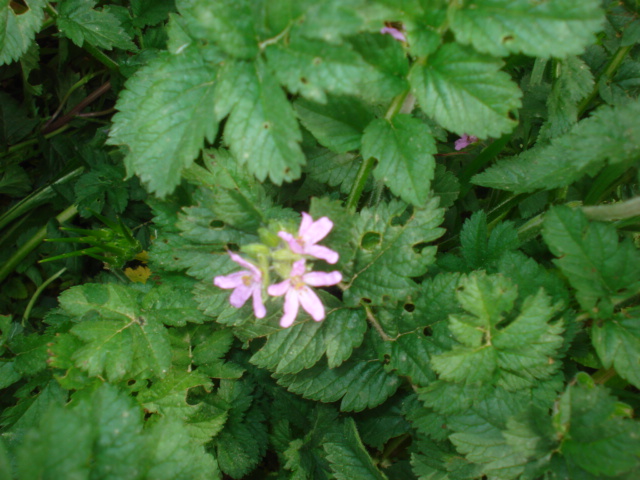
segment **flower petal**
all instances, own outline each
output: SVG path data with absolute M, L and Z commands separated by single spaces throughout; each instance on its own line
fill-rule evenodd
M 322 321 L 325 317 L 325 312 L 324 307 L 321 301 L 315 292 L 313 292 L 309 287 L 305 287 L 297 292 L 298 298 L 299 296 L 299 301 L 304 310 L 308 312 L 312 317 L 316 321 Z
M 268 294 L 272 296 L 281 296 L 285 294 L 290 288 L 290 280 L 285 280 L 285 281 L 275 284 L 269 286 L 267 290 Z
M 294 262 L 290 273 L 290 277 L 298 276 L 302 276 L 305 272 L 306 268 L 304 259 L 303 259 L 295 262 Z
M 313 245 L 311 246 L 307 246 L 304 253 L 317 258 L 325 261 L 330 264 L 336 264 L 339 258 L 339 254 L 333 250 L 323 246 L 317 245 Z
M 261 285 L 256 284 L 254 286 L 252 295 L 253 299 L 253 307 L 254 313 L 257 318 L 263 318 L 266 314 L 266 309 L 262 299 Z
M 237 288 L 243 285 L 243 277 L 251 274 L 250 272 L 242 270 L 244 271 L 235 272 L 231 274 L 224 276 L 216 276 L 213 281 L 214 285 L 220 288 L 226 289 Z
M 296 238 L 288 232 L 281 231 L 277 233 L 279 237 L 286 241 L 290 248 L 294 253 L 303 254 L 303 248 L 298 242 Z
M 253 292 L 253 287 L 243 285 L 238 287 L 234 290 L 230 296 L 229 300 L 231 305 L 237 308 L 242 307 Z
M 292 289 L 287 292 L 285 297 L 284 308 L 284 314 L 280 321 L 280 326 L 284 328 L 288 328 L 293 324 L 298 313 L 299 307 L 299 303 L 298 294 L 299 293 Z
M 335 285 L 342 280 L 342 275 L 339 271 L 325 272 L 319 272 L 310 272 L 304 275 L 303 278 L 304 283 L 314 287 L 329 286 Z
M 304 212 L 301 213 L 302 217 L 302 220 L 298 232 L 299 236 L 303 236 L 309 228 L 313 225 L 313 221 L 312 217 L 308 213 Z
M 240 256 L 230 251 L 228 253 L 233 261 L 250 270 L 253 278 L 254 277 L 259 281 L 262 277 L 261 271 L 253 264 L 249 262 Z
M 300 236 L 304 239 L 306 245 L 313 245 L 325 237 L 326 237 L 333 227 L 333 222 L 327 217 L 322 217 L 311 224 L 304 232 L 300 232 Z

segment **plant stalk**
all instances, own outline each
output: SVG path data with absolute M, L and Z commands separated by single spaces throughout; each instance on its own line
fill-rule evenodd
M 15 253 L 0 269 L 0 283 L 3 282 L 6 278 L 24 258 L 42 243 L 46 235 L 46 225 L 40 229 L 25 243 Z M 76 205 L 72 205 L 55 217 L 60 224 L 67 221 L 75 216 L 78 212 Z

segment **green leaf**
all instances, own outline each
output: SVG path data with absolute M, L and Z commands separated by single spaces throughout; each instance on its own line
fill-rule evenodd
M 530 56 L 547 57 L 553 56 L 558 57 L 582 53 L 586 46 L 594 42 L 594 34 L 601 29 L 604 19 L 599 0 L 585 0 L 577 3 L 571 0 L 558 0 L 551 2 L 533 2 L 526 0 L 470 0 L 463 2 L 460 9 L 454 9 L 450 18 L 452 28 L 458 42 L 472 45 L 478 51 L 498 56 L 506 56 L 512 53 L 523 53 Z
M 504 327 L 505 315 L 512 311 L 518 290 L 504 277 L 473 273 L 467 277 L 463 277 L 457 290 L 457 298 L 464 309 L 473 315 L 450 315 L 449 328 L 460 344 L 449 351 L 431 357 L 431 364 L 441 379 L 453 382 L 472 384 L 476 382 L 493 383 L 509 390 L 516 390 L 533 386 L 538 381 L 549 377 L 558 367 L 557 363 L 549 361 L 562 345 L 562 322 L 548 324 L 557 309 L 551 305 L 549 297 L 541 290 L 534 296 L 527 297 L 523 303 L 518 316 Z
M 384 305 L 387 301 L 406 298 L 417 286 L 411 278 L 423 275 L 435 258 L 435 248 L 426 244 L 441 236 L 443 232 L 438 226 L 442 220 L 443 210 L 437 208 L 437 199 L 433 199 L 422 209 L 415 208 L 407 219 L 407 206 L 399 202 L 382 203 L 375 209 L 364 208 L 356 222 L 355 238 L 357 243 L 353 272 L 350 283 L 344 295 L 345 303 L 352 305 L 358 304 L 362 298 L 368 298 L 373 305 Z
M 146 438 L 146 444 L 141 448 L 149 454 L 148 469 L 144 474 L 144 478 L 151 478 L 159 480 L 173 480 L 179 478 L 185 478 L 197 480 L 221 480 L 221 475 L 214 457 L 201 445 L 194 445 L 188 431 L 182 423 L 175 419 L 162 418 L 149 429 Z
M 354 420 L 346 417 L 345 422 L 334 427 L 326 436 L 323 446 L 327 454 L 327 459 L 337 480 L 350 480 L 354 479 L 371 480 L 386 480 L 387 478 L 374 464 L 372 460 L 361 441 Z
M 362 139 L 362 153 L 364 159 L 374 157 L 379 161 L 373 173 L 375 178 L 387 184 L 392 192 L 407 202 L 419 206 L 424 205 L 429 197 L 430 193 L 430 182 L 434 179 L 435 160 L 432 154 L 436 153 L 435 142 L 427 126 L 422 122 L 407 115 L 397 115 L 390 121 L 383 119 L 378 119 L 372 122 L 366 129 Z
M 251 363 L 279 374 L 294 374 L 311 367 L 319 361 L 323 354 L 327 353 L 330 369 L 340 364 L 349 357 L 353 349 L 361 344 L 366 330 L 366 322 L 362 310 L 338 309 L 328 313 L 326 319 L 321 322 L 306 322 L 298 323 L 289 328 L 282 329 L 269 336 L 265 345 L 250 358 Z
M 169 13 L 175 11 L 175 0 L 131 0 L 130 5 L 131 10 L 134 17 L 133 22 L 134 26 L 141 28 L 145 26 L 153 26 L 167 19 Z
M 565 133 L 578 121 L 578 104 L 590 94 L 594 86 L 594 80 L 593 75 L 587 64 L 577 56 L 570 56 L 562 60 L 558 60 L 558 75 L 554 80 L 552 89 L 547 101 L 549 118 L 541 136 L 538 141 L 542 139 L 555 137 Z
M 618 242 L 617 230 L 613 226 L 598 222 L 589 222 L 581 210 L 572 210 L 566 207 L 554 207 L 546 214 L 543 227 L 543 237 L 553 254 L 558 258 L 554 261 L 560 268 L 577 291 L 575 296 L 584 310 L 591 310 L 597 307 L 600 314 L 605 316 L 611 313 L 614 304 L 636 293 L 640 284 L 637 273 L 640 266 L 640 254 L 630 241 Z
M 585 373 L 580 373 L 575 384 L 569 386 L 558 402 L 558 407 L 553 419 L 557 434 L 561 435 L 562 441 L 559 449 L 567 460 L 598 477 L 619 475 L 628 472 L 637 472 L 640 454 L 640 427 L 636 421 L 621 416 L 616 410 L 617 402 L 604 387 L 595 385 Z
M 302 123 L 316 138 L 320 144 L 337 153 L 343 153 L 360 148 L 362 134 L 365 128 L 374 117 L 370 108 L 364 103 L 355 98 L 347 97 L 328 96 L 325 105 L 302 99 L 295 102 L 296 113 Z
M 142 425 L 142 412 L 132 399 L 113 386 L 105 384 L 93 392 L 89 393 L 85 391 L 76 395 L 68 408 L 50 408 L 43 417 L 38 428 L 30 431 L 26 436 L 18 454 L 21 478 L 87 478 L 89 473 L 98 478 L 136 478 L 144 457 L 144 452 L 140 448 Z
M 486 212 L 480 211 L 473 214 L 463 225 L 460 235 L 460 241 L 462 249 L 462 254 L 466 261 L 470 269 L 486 268 L 508 251 L 516 249 L 519 245 L 519 241 L 517 231 L 511 222 L 505 222 L 497 224 L 492 230 L 490 235 L 488 234 Z
M 460 193 L 460 183 L 457 177 L 443 166 L 439 164 L 436 164 L 434 175 L 434 179 L 432 183 L 432 188 L 434 195 L 440 198 L 440 206 L 445 209 L 451 207 L 458 198 Z
M 320 363 L 308 370 L 304 370 L 297 374 L 287 375 L 274 374 L 279 384 L 286 387 L 289 391 L 300 394 L 306 398 L 327 403 L 342 400 L 340 407 L 341 411 L 361 411 L 367 408 L 372 408 L 382 403 L 396 391 L 400 382 L 397 376 L 385 372 L 383 365 L 376 361 L 356 361 L 352 359 L 335 368 L 331 369 Z
M 65 0 L 59 4 L 57 23 L 58 28 L 61 34 L 68 38 L 79 47 L 83 46 L 85 42 L 96 47 L 110 50 L 114 47 L 132 51 L 137 49 L 121 25 L 117 17 L 104 10 L 94 10 L 97 0 Z
M 359 167 L 357 160 L 358 156 L 354 153 L 337 154 L 325 148 L 317 147 L 305 152 L 307 156 L 307 165 L 305 169 L 308 176 L 313 180 L 327 184 L 332 187 L 339 186 L 340 191 L 345 194 L 349 193 L 353 187 Z M 373 182 L 369 178 L 365 189 Z
M 604 368 L 614 367 L 617 373 L 635 386 L 640 385 L 640 329 L 638 325 L 637 312 L 626 312 L 604 322 L 600 325 L 594 325 L 591 330 L 593 344 Z
M 0 141 L 4 148 L 9 145 L 14 144 L 21 140 L 29 134 L 38 123 L 38 119 L 29 118 L 28 112 L 24 105 L 22 105 L 11 96 L 4 92 L 0 92 Z
M 416 449 L 411 456 L 411 464 L 413 468 L 413 472 L 419 477 L 419 480 L 451 480 L 481 478 L 482 474 L 480 467 L 464 459 L 449 445 L 442 445 L 425 439 L 421 439 Z
M 148 186 L 151 191 L 162 197 L 172 192 L 179 183 L 182 170 L 192 164 L 206 140 L 213 142 L 217 129 L 217 121 L 212 114 L 214 106 L 214 87 L 215 69 L 206 62 L 195 48 L 188 48 L 178 55 L 166 54 L 158 56 L 129 79 L 119 97 L 116 107 L 119 111 L 114 117 L 108 143 L 118 145 L 127 145 L 128 150 L 125 162 L 129 175 L 136 173 Z
M 521 193 L 534 191 L 540 189 L 549 190 L 571 184 L 588 172 L 592 175 L 605 164 L 629 163 L 640 156 L 640 127 L 636 120 L 640 114 L 640 101 L 634 100 L 620 106 L 612 107 L 601 107 L 590 117 L 577 123 L 567 134 L 554 138 L 548 146 L 537 146 L 526 151 L 518 156 L 501 160 L 487 170 L 472 178 L 472 182 L 478 185 Z
M 363 442 L 383 452 L 384 446 L 389 440 L 411 432 L 413 424 L 408 421 L 403 415 L 403 409 L 407 401 L 406 396 L 395 396 L 388 401 L 376 408 L 363 412 L 356 417 L 357 426 Z
M 206 0 L 195 2 L 184 2 L 185 6 L 179 10 L 187 22 L 188 31 L 200 39 L 214 43 L 227 54 L 238 58 L 249 59 L 255 57 L 258 52 L 258 47 L 256 27 L 259 23 L 256 13 L 260 10 L 251 0 L 242 0 L 225 3 L 218 2 L 214 0 Z
M 521 106 L 521 92 L 507 73 L 499 71 L 503 64 L 499 59 L 478 53 L 471 49 L 452 43 L 443 46 L 430 57 L 426 65 L 419 63 L 414 64 L 409 75 L 412 91 L 418 100 L 421 109 L 448 130 L 461 135 L 465 133 L 482 138 L 489 136 L 497 137 L 512 130 L 518 123 L 508 115 Z
M 44 17 L 44 13 L 43 9 L 46 2 L 43 0 L 27 0 L 23 3 L 27 5 L 26 9 L 18 4 L 11 2 L 11 0 L 0 0 L 0 65 L 7 64 L 19 59 L 28 49 L 35 39 L 35 34 L 39 31 Z
M 417 333 L 409 333 L 400 336 L 391 342 L 389 363 L 387 365 L 388 370 L 395 370 L 398 375 L 408 377 L 412 385 L 421 386 L 425 386 L 435 380 L 435 375 L 430 366 L 429 358 L 431 353 L 430 342 L 423 336 Z
M 198 367 L 198 371 L 214 378 L 239 378 L 242 374 L 244 369 L 233 363 L 223 361 L 222 357 L 228 353 L 233 341 L 233 333 L 228 329 L 213 332 L 201 343 L 200 343 L 192 350 L 193 361 Z
M 198 304 L 193 298 L 192 292 L 195 282 L 189 279 L 178 277 L 172 277 L 166 276 L 163 281 L 167 282 L 155 286 L 145 295 L 140 300 L 140 306 L 143 312 L 151 312 L 157 321 L 169 326 L 184 326 L 187 322 L 198 323 L 202 323 L 207 319 L 198 308 Z
M 300 147 L 301 133 L 292 107 L 276 80 L 262 62 L 251 63 L 229 62 L 222 74 L 216 96 L 230 103 L 224 108 L 218 104 L 220 116 L 230 108 L 231 112 L 226 124 L 224 138 L 239 163 L 247 165 L 249 170 L 262 182 L 268 177 L 279 186 L 284 181 L 290 181 L 299 177 L 301 172 L 301 165 L 306 162 Z
M 333 44 L 311 39 L 305 38 L 298 34 L 298 29 L 294 29 L 289 36 L 289 40 L 286 45 L 279 43 L 266 48 L 266 54 L 269 66 L 281 84 L 292 94 L 299 94 L 308 99 L 320 103 L 326 103 L 326 93 L 331 93 L 335 95 L 357 95 L 360 91 L 365 80 L 371 73 L 371 69 L 358 54 L 345 43 L 339 44 Z
M 171 365 L 171 354 L 166 330 L 153 311 L 146 311 L 139 303 L 139 293 L 131 289 L 117 285 L 86 284 L 66 290 L 60 297 L 60 305 L 68 314 L 78 317 L 81 321 L 72 328 L 71 332 L 87 344 L 74 354 L 76 365 L 93 376 L 105 374 L 110 380 L 118 380 L 128 375 L 164 376 Z

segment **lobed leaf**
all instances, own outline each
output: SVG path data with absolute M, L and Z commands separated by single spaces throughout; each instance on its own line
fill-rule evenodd
M 640 128 L 636 121 L 640 112 L 640 101 L 634 100 L 623 105 L 614 107 L 601 107 L 590 117 L 579 122 L 564 135 L 554 138 L 549 145 L 531 148 L 518 156 L 501 160 L 488 169 L 472 178 L 472 182 L 478 185 L 510 191 L 517 193 L 532 192 L 539 189 L 548 190 L 568 185 L 583 177 L 587 173 L 593 174 L 607 163 L 612 164 L 633 162 L 640 154 Z
M 43 9 L 46 3 L 44 0 L 25 0 L 27 7 L 25 11 L 20 11 L 21 7 L 16 4 L 17 12 L 14 9 L 11 0 L 0 0 L 0 65 L 7 64 L 17 60 L 28 50 L 35 40 L 35 35 L 39 30 L 44 18 L 44 13 Z
M 117 17 L 108 11 L 102 10 L 94 10 L 97 0 L 65 0 L 59 4 L 57 25 L 60 32 L 81 48 L 86 43 L 96 47 L 109 50 L 115 47 L 127 50 L 136 50 L 137 48 L 123 28 Z
M 425 204 L 430 195 L 430 182 L 434 179 L 435 160 L 433 155 L 436 151 L 435 142 L 427 126 L 422 122 L 407 115 L 398 115 L 389 121 L 385 119 L 377 119 L 368 125 L 362 138 L 362 154 L 364 159 L 372 157 L 377 158 L 378 162 L 373 174 L 376 179 L 385 183 L 391 190 L 395 194 L 407 202 L 420 207 Z
M 595 34 L 601 29 L 603 21 L 603 13 L 598 0 L 587 0 L 576 2 L 569 0 L 558 0 L 547 2 L 532 2 L 528 0 L 468 0 L 461 3 L 458 9 L 453 9 L 450 16 L 451 28 L 459 42 L 472 45 L 478 51 L 498 56 L 506 56 L 513 53 L 523 53 L 527 55 L 541 57 L 562 57 L 569 55 L 582 53 L 586 46 L 593 43 Z
M 554 207 L 546 214 L 543 229 L 543 236 L 552 253 L 558 258 L 554 261 L 566 275 L 571 285 L 577 290 L 576 297 L 584 310 L 591 310 L 596 306 L 604 317 L 612 312 L 613 304 L 634 294 L 640 285 L 637 274 L 640 263 L 640 255 L 635 247 L 628 241 L 619 242 L 616 229 L 612 225 L 596 222 L 589 222 L 581 210 L 572 210 L 566 207 Z
M 212 142 L 217 131 L 217 122 L 211 114 L 214 108 L 214 83 L 216 72 L 195 47 L 186 49 L 177 55 L 165 54 L 159 55 L 127 81 L 116 105 L 119 111 L 113 118 L 113 124 L 108 142 L 113 145 L 127 145 L 125 163 L 129 175 L 136 173 L 151 191 L 162 197 L 172 192 L 179 183 L 183 169 L 191 165 L 200 152 L 205 140 Z
M 453 43 L 444 45 L 424 63 L 416 62 L 408 75 L 412 91 L 416 97 L 422 110 L 432 117 L 446 129 L 461 135 L 465 133 L 482 138 L 489 136 L 497 137 L 512 130 L 518 123 L 508 115 L 521 106 L 521 93 L 517 86 L 506 73 L 500 71 L 503 63 L 494 57 L 481 54 L 471 49 Z

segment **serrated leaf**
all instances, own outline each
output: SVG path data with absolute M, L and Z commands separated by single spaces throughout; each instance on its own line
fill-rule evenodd
M 448 208 L 452 206 L 458 198 L 460 191 L 460 183 L 457 177 L 443 166 L 439 164 L 436 164 L 432 186 L 432 188 L 434 195 L 439 197 L 440 201 L 439 205 L 443 208 Z
M 637 472 L 640 454 L 640 428 L 637 422 L 616 414 L 616 401 L 603 386 L 595 385 L 584 373 L 580 373 L 576 383 L 570 386 L 560 399 L 554 421 L 556 432 L 562 434 L 562 442 L 559 449 L 566 458 L 591 473 L 599 477 L 617 475 L 627 472 Z
M 139 392 L 136 399 L 144 408 L 146 412 L 159 413 L 168 416 L 179 418 L 184 421 L 197 410 L 198 406 L 187 403 L 187 395 L 190 389 L 197 387 L 203 387 L 208 390 L 212 387 L 211 380 L 203 373 L 198 370 L 194 372 L 180 370 L 172 368 L 164 378 L 153 383 L 150 388 L 144 389 Z
M 87 344 L 73 354 L 76 365 L 86 371 L 92 376 L 104 374 L 111 380 L 121 379 L 126 375 L 137 374 L 163 376 L 169 369 L 171 362 L 171 354 L 166 329 L 154 314 L 153 310 L 145 311 L 139 303 L 139 293 L 131 289 L 117 285 L 87 284 L 67 290 L 60 298 L 61 307 L 69 314 L 83 319 L 70 330 Z
M 58 15 L 56 20 L 59 31 L 81 48 L 85 42 L 96 47 L 110 50 L 115 47 L 127 50 L 137 50 L 135 46 L 123 28 L 117 17 L 105 10 L 94 10 L 97 0 L 65 0 L 59 4 Z
M 501 71 L 502 62 L 494 57 L 487 56 L 456 44 L 451 43 L 443 46 L 430 57 L 426 65 L 419 63 L 414 64 L 409 75 L 412 91 L 416 97 L 422 110 L 433 118 L 445 128 L 457 134 L 468 134 L 483 138 L 490 136 L 497 137 L 512 130 L 517 123 L 508 114 L 521 106 L 521 92 L 507 74 Z
M 382 203 L 375 209 L 363 209 L 356 221 L 355 237 L 357 246 L 351 282 L 344 295 L 345 303 L 352 305 L 358 304 L 362 298 L 368 298 L 372 305 L 381 305 L 391 300 L 406 298 L 417 285 L 411 278 L 423 275 L 434 259 L 436 249 L 426 244 L 441 236 L 443 232 L 438 226 L 442 220 L 443 210 L 437 208 L 437 199 L 433 199 L 423 208 L 415 208 L 409 218 L 402 218 L 408 208 L 400 202 Z
M 339 408 L 343 411 L 361 411 L 367 408 L 372 408 L 380 404 L 394 393 L 398 387 L 400 382 L 396 376 L 385 372 L 383 365 L 376 361 L 356 361 L 350 360 L 333 369 L 328 369 L 320 363 L 310 369 L 291 375 L 275 375 L 279 384 L 285 386 L 289 391 L 300 394 L 305 398 L 325 402 L 333 402 L 343 399 Z
M 566 207 L 554 207 L 546 214 L 543 229 L 543 236 L 552 253 L 559 258 L 554 261 L 566 275 L 571 285 L 577 290 L 576 297 L 583 309 L 588 310 L 598 307 L 602 316 L 611 313 L 614 303 L 634 294 L 640 284 L 637 273 L 640 266 L 640 253 L 629 241 L 619 242 L 617 231 L 612 225 L 596 222 L 589 222 L 581 210 L 572 210 Z
M 518 316 L 506 326 L 501 325 L 513 307 L 518 292 L 506 278 L 475 273 L 461 280 L 457 292 L 457 297 L 463 308 L 473 315 L 450 315 L 449 328 L 455 337 L 462 345 L 454 346 L 452 350 L 431 357 L 431 363 L 434 370 L 439 373 L 440 379 L 467 384 L 480 383 L 494 383 L 511 391 L 533 386 L 538 380 L 549 377 L 557 368 L 552 359 L 562 344 L 562 323 L 548 324 L 556 310 L 542 290 L 524 300 Z
M 84 391 L 78 394 L 67 408 L 50 408 L 43 417 L 38 428 L 29 431 L 18 453 L 21 478 L 27 479 L 44 478 L 86 478 L 90 474 L 98 478 L 136 478 L 143 464 L 144 452 L 140 449 L 142 425 L 142 412 L 130 398 L 111 385 L 105 384 L 91 393 Z
M 247 59 L 255 57 L 258 52 L 258 34 L 256 30 L 260 20 L 256 14 L 259 10 L 251 0 L 241 0 L 227 3 L 223 3 L 212 0 L 207 0 L 196 2 L 188 2 L 180 11 L 186 21 L 188 31 L 200 39 L 210 42 L 215 42 L 219 48 L 229 55 L 240 58 Z
M 200 445 L 193 445 L 188 431 L 182 423 L 175 419 L 163 418 L 158 421 L 148 432 L 146 445 L 143 447 L 150 457 L 145 477 L 160 480 L 173 480 L 177 478 L 187 478 L 197 480 L 221 480 L 221 475 L 215 458 Z
M 228 353 L 233 341 L 233 334 L 230 330 L 226 329 L 213 332 L 202 342 L 198 344 L 193 350 L 193 361 L 198 367 L 198 371 L 206 374 L 214 378 L 239 378 L 245 370 L 241 367 L 233 363 L 223 361 L 222 357 Z
M 175 0 L 131 0 L 130 7 L 134 17 L 133 22 L 134 26 L 140 28 L 148 25 L 151 26 L 155 25 L 167 19 L 169 13 L 175 11 Z
M 212 114 L 214 107 L 214 88 L 215 69 L 206 61 L 195 47 L 186 49 L 179 55 L 164 54 L 155 58 L 127 81 L 116 105 L 119 111 L 113 118 L 113 125 L 108 143 L 116 145 L 127 145 L 128 151 L 125 161 L 129 175 L 136 173 L 149 187 L 151 191 L 162 197 L 172 192 L 179 183 L 182 170 L 192 164 L 206 140 L 213 141 L 217 130 L 217 121 Z
M 19 59 L 28 49 L 35 39 L 35 34 L 39 30 L 44 18 L 44 13 L 43 9 L 46 2 L 43 0 L 26 0 L 27 9 L 24 9 L 16 3 L 15 10 L 10 0 L 2 0 L 0 3 L 0 65 L 7 64 Z
M 435 380 L 435 374 L 431 368 L 429 360 L 431 351 L 430 342 L 423 336 L 416 333 L 409 333 L 400 336 L 391 343 L 389 355 L 390 357 L 387 367 L 390 370 L 395 370 L 398 375 L 408 377 L 413 385 L 420 386 L 425 386 Z
M 605 369 L 614 367 L 617 373 L 635 386 L 640 385 L 640 330 L 637 319 L 633 313 L 626 313 L 607 320 L 601 325 L 594 325 L 591 330 L 593 345 Z
M 473 184 L 510 191 L 517 193 L 532 192 L 539 189 L 548 190 L 571 184 L 588 172 L 592 175 L 607 162 L 613 164 L 631 162 L 640 155 L 640 127 L 636 121 L 640 113 L 640 102 L 635 100 L 616 107 L 601 107 L 590 117 L 577 123 L 567 134 L 554 138 L 549 145 L 531 148 L 518 156 L 498 161 L 495 165 L 472 178 Z
M 268 177 L 277 184 L 299 178 L 301 171 L 301 166 L 306 161 L 299 145 L 302 137 L 291 105 L 274 77 L 262 62 L 250 63 L 230 62 L 223 74 L 227 77 L 220 79 L 220 86 L 216 91 L 216 96 L 230 103 L 218 114 L 231 110 L 225 128 L 224 139 L 239 162 L 247 165 L 249 170 L 262 182 Z M 252 142 L 247 142 L 246 138 L 251 138 Z
M 164 279 L 167 283 L 154 286 L 149 292 L 140 299 L 140 304 L 142 311 L 151 312 L 157 321 L 169 326 L 185 326 L 187 322 L 196 323 L 202 323 L 207 319 L 198 308 L 197 302 L 193 299 L 192 290 L 195 282 L 177 277 L 169 277 Z
M 386 480 L 387 478 L 375 465 L 363 445 L 358 434 L 355 422 L 350 418 L 346 418 L 344 423 L 332 429 L 332 431 L 326 435 L 323 446 L 327 454 L 327 459 L 337 480 L 350 480 L 354 479 L 371 480 Z
M 29 134 L 38 123 L 37 119 L 29 118 L 27 109 L 11 96 L 4 92 L 0 92 L 0 141 L 5 149 L 9 145 L 15 144 Z M 0 9 L 0 16 L 3 14 Z M 2 54 L 0 50 L 0 59 Z
M 466 261 L 470 269 L 474 269 L 485 268 L 495 261 L 505 253 L 518 247 L 520 243 L 518 237 L 517 231 L 511 222 L 505 222 L 497 224 L 492 230 L 490 236 L 488 233 L 486 213 L 483 210 L 475 213 L 463 224 L 460 235 L 460 241 L 462 249 L 462 254 Z
M 341 309 L 329 312 L 325 320 L 321 322 L 308 322 L 298 323 L 289 328 L 279 330 L 268 338 L 267 343 L 250 358 L 251 363 L 279 374 L 294 374 L 311 367 L 319 361 L 323 354 L 327 354 L 331 368 L 340 364 L 349 357 L 353 348 L 359 346 L 366 330 L 366 323 L 363 312 L 359 310 Z
M 549 119 L 545 125 L 538 141 L 548 138 L 552 138 L 565 133 L 578 121 L 578 104 L 591 93 L 594 85 L 594 78 L 587 64 L 577 56 L 570 56 L 558 62 L 559 73 L 554 80 L 552 89 L 547 101 Z
M 365 128 L 374 117 L 370 108 L 364 103 L 352 97 L 346 97 L 328 96 L 325 104 L 321 104 L 302 99 L 295 102 L 296 113 L 302 124 L 313 134 L 320 144 L 337 153 L 344 153 L 352 150 L 356 150 L 360 148 L 362 134 Z
M 359 93 L 363 82 L 371 72 L 369 67 L 360 56 L 345 43 L 339 44 L 333 44 L 311 39 L 305 38 L 298 34 L 298 29 L 294 29 L 290 35 L 287 45 L 280 43 L 267 47 L 266 52 L 269 67 L 273 70 L 280 83 L 292 94 L 299 94 L 308 99 L 320 103 L 326 103 L 326 93 L 331 93 L 335 95 L 355 95 Z
M 339 186 L 341 192 L 347 194 L 351 191 L 356 178 L 359 167 L 356 153 L 337 154 L 327 149 L 318 147 L 306 151 L 307 159 L 307 165 L 305 170 L 311 179 L 322 183 L 325 183 L 332 187 Z M 365 188 L 371 184 L 370 178 Z
M 551 56 L 562 57 L 568 55 L 582 53 L 586 46 L 594 41 L 593 35 L 601 29 L 604 20 L 599 0 L 585 0 L 577 3 L 572 0 L 558 0 L 551 2 L 532 2 L 528 0 L 475 0 L 463 2 L 459 9 L 454 9 L 450 18 L 451 28 L 459 42 L 472 45 L 478 51 L 498 56 L 506 56 L 512 53 L 523 53 L 530 56 L 547 57 Z
M 362 154 L 364 159 L 374 157 L 379 161 L 373 172 L 375 178 L 387 184 L 392 192 L 407 202 L 419 206 L 424 205 L 430 194 L 430 183 L 434 176 L 435 162 L 433 155 L 436 151 L 435 142 L 427 126 L 422 122 L 407 115 L 397 115 L 390 121 L 383 119 L 378 119 L 372 122 L 366 129 L 362 139 Z
M 406 397 L 402 396 L 394 396 L 393 398 L 376 408 L 364 412 L 356 417 L 356 421 L 361 438 L 364 443 L 377 449 L 383 451 L 384 446 L 391 439 L 410 432 L 413 425 L 403 415 L 403 411 L 406 401 Z

